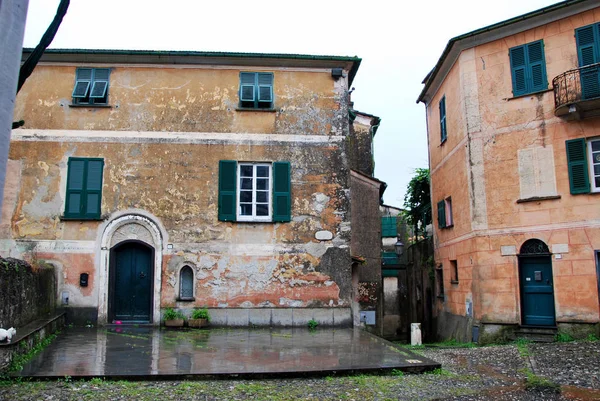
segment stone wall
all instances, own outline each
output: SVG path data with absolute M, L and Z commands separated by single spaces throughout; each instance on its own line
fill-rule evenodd
M 36 319 L 54 312 L 56 305 L 56 281 L 53 267 L 32 267 L 29 263 L 19 260 L 10 258 L 4 259 L 0 257 L 0 327 L 5 328 L 13 327 L 18 328 Z

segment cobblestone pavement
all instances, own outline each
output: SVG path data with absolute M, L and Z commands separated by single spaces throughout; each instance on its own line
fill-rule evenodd
M 108 382 L 97 379 L 89 381 L 74 381 L 68 377 L 59 381 L 45 382 L 24 382 L 10 381 L 0 382 L 0 400 L 176 400 L 414 400 L 600 400 L 600 341 L 545 344 L 527 344 L 472 348 L 428 348 L 415 350 L 423 355 L 442 363 L 443 369 L 427 374 L 394 374 L 382 376 L 363 375 L 335 377 L 261 380 L 218 380 L 154 382 Z

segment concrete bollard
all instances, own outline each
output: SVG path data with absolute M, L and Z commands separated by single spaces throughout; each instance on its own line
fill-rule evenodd
M 419 323 L 411 323 L 411 345 L 413 346 L 418 345 L 422 345 L 421 330 L 420 328 L 421 324 Z

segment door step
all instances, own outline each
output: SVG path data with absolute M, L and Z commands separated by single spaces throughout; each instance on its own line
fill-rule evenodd
M 540 342 L 547 343 L 554 342 L 557 331 L 557 327 L 534 327 L 520 326 L 514 333 L 515 340 L 519 338 L 523 338 L 530 341 L 535 342 Z

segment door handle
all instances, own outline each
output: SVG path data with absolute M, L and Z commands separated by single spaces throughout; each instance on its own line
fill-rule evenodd
M 146 275 L 144 272 L 140 272 L 139 276 L 141 280 L 142 279 L 146 277 Z

